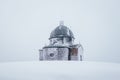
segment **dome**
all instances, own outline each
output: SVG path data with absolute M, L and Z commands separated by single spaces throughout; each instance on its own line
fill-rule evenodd
M 64 23 L 60 23 L 60 25 L 51 32 L 50 37 L 49 39 L 53 38 L 57 38 L 66 37 L 74 38 L 74 36 L 71 30 L 67 27 L 62 24 Z

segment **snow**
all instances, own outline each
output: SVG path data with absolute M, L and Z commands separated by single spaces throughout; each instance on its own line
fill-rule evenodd
M 113 63 L 97 62 L 93 62 L 81 61 L 83 62 L 75 61 L 38 61 L 34 62 L 14 62 L 0 63 L 0 80 L 120 80 L 120 63 Z

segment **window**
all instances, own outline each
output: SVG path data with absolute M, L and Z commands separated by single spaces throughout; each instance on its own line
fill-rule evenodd
M 66 41 L 69 42 L 72 40 L 69 36 L 67 39 L 66 37 Z
M 73 55 L 77 56 L 78 52 L 78 48 L 72 48 L 71 51 L 72 55 Z
M 49 55 L 50 57 L 54 57 L 54 53 L 50 53 Z

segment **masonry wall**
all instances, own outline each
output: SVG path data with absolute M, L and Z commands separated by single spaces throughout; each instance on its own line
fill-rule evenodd
M 68 60 L 68 56 L 69 52 L 68 48 L 44 48 L 43 51 L 43 60 Z

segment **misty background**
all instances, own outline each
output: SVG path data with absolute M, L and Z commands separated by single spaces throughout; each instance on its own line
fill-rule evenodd
M 50 35 L 51 31 L 59 25 L 59 21 L 63 20 L 65 25 L 71 29 L 74 34 L 75 38 L 75 43 L 80 43 L 83 45 L 84 49 L 84 60 L 87 61 L 94 61 L 115 62 L 120 62 L 120 9 L 120 1 L 118 0 L 0 0 L 0 62 L 17 61 L 38 61 L 39 59 L 39 52 L 38 50 L 45 46 L 49 44 L 49 40 L 48 39 Z

